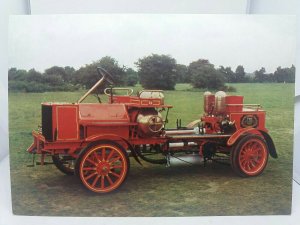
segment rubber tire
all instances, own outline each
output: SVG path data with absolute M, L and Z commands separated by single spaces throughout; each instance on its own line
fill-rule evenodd
M 75 165 L 75 174 L 80 180 L 82 185 L 86 188 L 95 193 L 103 194 L 110 193 L 120 188 L 125 182 L 129 173 L 130 167 L 130 162 L 129 157 L 126 151 L 122 146 L 117 143 L 110 141 L 99 141 L 91 144 L 86 147 L 80 152 L 79 156 L 76 160 Z M 120 149 L 123 153 L 125 157 L 127 164 L 127 171 L 123 180 L 118 186 L 111 191 L 109 192 L 96 192 L 90 189 L 85 185 L 81 179 L 80 174 L 80 166 L 82 159 L 88 152 L 91 149 L 98 145 L 111 145 Z
M 242 177 L 253 177 L 258 176 L 263 173 L 264 170 L 267 165 L 268 161 L 269 151 L 268 152 L 268 147 L 265 141 L 261 136 L 249 134 L 249 135 L 242 136 L 241 138 L 237 140 L 237 141 L 234 145 L 231 152 L 230 157 L 231 166 L 234 172 L 238 175 Z M 244 172 L 241 168 L 239 162 L 239 156 L 241 149 L 241 147 L 248 141 L 252 139 L 256 139 L 262 142 L 264 145 L 267 152 L 266 155 L 265 163 L 261 169 L 256 173 L 251 175 Z
M 74 169 L 72 169 L 65 167 L 63 163 L 61 161 L 57 155 L 53 155 L 52 158 L 53 163 L 56 167 L 59 170 L 63 173 L 70 176 L 73 175 L 74 175 L 75 172 Z

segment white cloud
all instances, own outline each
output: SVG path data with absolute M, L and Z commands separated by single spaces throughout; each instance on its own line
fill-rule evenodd
M 274 71 L 277 66 L 290 66 L 295 63 L 295 17 L 291 16 L 216 15 L 186 15 L 146 14 L 142 15 L 136 14 L 105 14 L 101 15 L 66 15 L 44 16 L 13 16 L 10 21 L 9 66 L 25 69 L 35 68 L 41 71 L 54 65 L 79 67 L 108 55 L 117 59 L 121 65 L 133 67 L 137 59 L 153 53 L 162 54 L 169 54 L 175 58 L 178 63 L 187 64 L 200 58 L 208 59 L 217 66 L 221 65 L 235 67 L 240 64 L 244 66 L 247 72 L 251 72 L 263 66 L 270 72 Z

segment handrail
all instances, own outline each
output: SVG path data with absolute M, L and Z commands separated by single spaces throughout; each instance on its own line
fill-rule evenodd
M 139 93 L 139 95 L 144 92 L 159 92 L 163 93 L 163 90 L 153 90 L 143 89 L 145 90 L 141 90 Z
M 107 88 L 104 90 L 104 94 L 108 96 L 111 96 L 111 93 L 107 91 L 120 90 L 126 90 L 127 92 L 127 96 L 129 96 L 133 93 L 133 89 L 129 88 Z
M 261 106 L 261 104 L 224 104 L 227 106 Z
M 250 108 L 257 108 L 258 111 L 258 109 L 262 109 L 262 108 L 261 104 L 224 104 L 227 106 L 245 106 L 247 109 L 247 107 Z

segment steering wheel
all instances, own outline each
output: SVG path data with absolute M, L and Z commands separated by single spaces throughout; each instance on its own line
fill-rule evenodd
M 105 80 L 109 82 L 110 84 L 114 84 L 114 79 L 113 77 L 108 71 L 101 67 L 97 67 L 97 71 L 99 75 L 103 76 Z

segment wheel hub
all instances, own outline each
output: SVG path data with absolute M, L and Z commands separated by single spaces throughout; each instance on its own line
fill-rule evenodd
M 248 160 L 255 160 L 256 158 L 256 154 L 249 150 L 245 152 L 245 159 Z
M 97 165 L 97 169 L 96 170 L 99 175 L 106 175 L 108 174 L 110 170 L 110 166 L 109 163 L 105 162 L 101 162 Z

